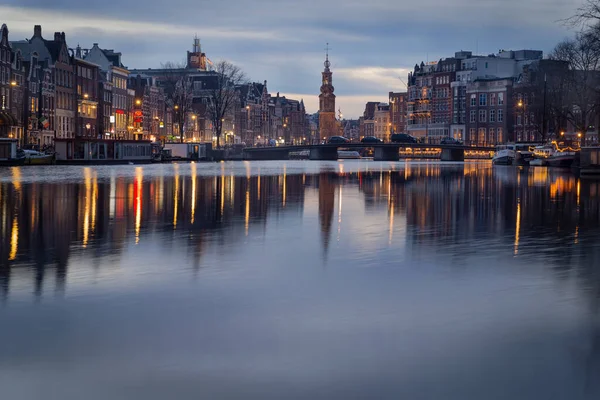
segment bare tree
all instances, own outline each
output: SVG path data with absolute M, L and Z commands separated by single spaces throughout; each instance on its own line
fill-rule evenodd
M 181 143 L 183 143 L 186 136 L 187 128 L 189 122 L 188 120 L 192 111 L 193 90 L 193 86 L 190 75 L 186 68 L 186 63 L 181 63 L 167 62 L 162 65 L 162 69 L 165 71 L 161 78 L 161 85 L 164 91 L 168 104 L 173 110 L 173 122 L 177 124 L 179 129 Z
M 569 69 L 560 83 L 560 87 L 564 92 L 565 100 L 562 105 L 562 113 L 565 119 L 571 123 L 584 138 L 589 126 L 593 123 L 598 107 L 598 91 L 600 83 L 600 47 L 597 33 L 600 29 L 596 25 L 579 33 L 572 39 L 567 39 L 557 45 L 550 55 L 550 59 L 568 62 Z
M 220 61 L 213 65 L 213 71 L 215 74 L 215 82 L 206 92 L 208 99 L 207 112 L 215 130 L 217 141 L 217 148 L 220 148 L 220 141 L 223 131 L 223 124 L 226 118 L 233 114 L 235 110 L 235 105 L 238 99 L 237 87 L 246 82 L 246 77 L 241 69 L 227 61 Z
M 582 26 L 591 24 L 594 25 L 598 22 L 600 22 L 600 0 L 585 0 L 583 4 L 579 7 L 577 9 L 574 15 L 561 21 L 569 25 Z

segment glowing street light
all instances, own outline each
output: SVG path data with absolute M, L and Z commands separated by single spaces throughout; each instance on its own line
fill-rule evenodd
M 86 93 L 82 96 L 86 99 L 90 98 L 88 97 L 90 96 Z
M 136 105 L 141 105 L 142 101 L 140 99 L 136 99 L 135 102 Z
M 178 110 L 179 108 L 178 104 L 177 106 L 176 104 L 174 107 L 175 110 Z
M 14 87 L 18 85 L 19 84 L 15 81 L 11 81 L 10 84 L 10 85 Z

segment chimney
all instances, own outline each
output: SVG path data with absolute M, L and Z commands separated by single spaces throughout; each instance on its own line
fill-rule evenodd
M 34 37 L 41 37 L 42 35 L 42 29 L 41 25 L 35 25 L 34 28 Z
M 61 33 L 59 32 L 55 32 L 54 35 L 54 41 L 61 41 Z
M 61 40 L 62 42 L 66 42 L 65 35 L 65 34 L 63 31 L 61 34 Z

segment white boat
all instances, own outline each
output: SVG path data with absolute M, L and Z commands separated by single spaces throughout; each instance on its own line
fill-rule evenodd
M 530 165 L 537 166 L 570 167 L 574 162 L 577 152 L 570 149 L 559 149 L 556 143 L 552 143 L 544 146 L 536 146 L 533 151 L 534 160 L 530 162 Z
M 505 145 L 499 145 L 496 147 L 496 151 L 492 159 L 493 164 L 498 165 L 512 165 L 516 157 L 516 153 L 515 151 L 514 144 L 509 144 Z
M 554 147 L 551 145 L 544 145 L 542 146 L 538 146 L 534 147 L 533 152 L 533 160 L 529 162 L 531 166 L 547 166 L 547 161 L 550 156 L 554 153 Z
M 25 164 L 30 165 L 48 165 L 54 163 L 55 158 L 53 154 L 47 154 L 39 151 L 27 149 L 23 151 L 25 158 Z
M 496 147 L 496 151 L 492 159 L 493 163 L 497 165 L 529 165 L 530 161 L 535 157 L 532 151 L 532 145 L 528 143 L 508 143 L 504 145 L 499 145 Z
M 359 152 L 358 151 L 344 150 L 338 150 L 338 158 L 341 159 L 360 159 L 361 157 Z

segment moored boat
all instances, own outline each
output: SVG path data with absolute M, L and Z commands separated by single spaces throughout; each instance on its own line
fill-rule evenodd
M 55 154 L 48 154 L 34 150 L 23 150 L 25 160 L 23 164 L 30 165 L 49 165 L 55 162 Z
M 341 159 L 360 159 L 361 157 L 359 152 L 358 151 L 344 150 L 338 150 L 338 158 Z
M 514 145 L 507 144 L 509 145 L 500 145 L 496 147 L 496 151 L 492 159 L 492 163 L 496 165 L 512 165 L 514 160 L 516 156 L 515 152 Z
M 546 160 L 547 165 L 551 167 L 557 167 L 568 168 L 572 166 L 575 160 L 576 156 L 576 152 L 566 151 L 556 151 L 549 157 Z

